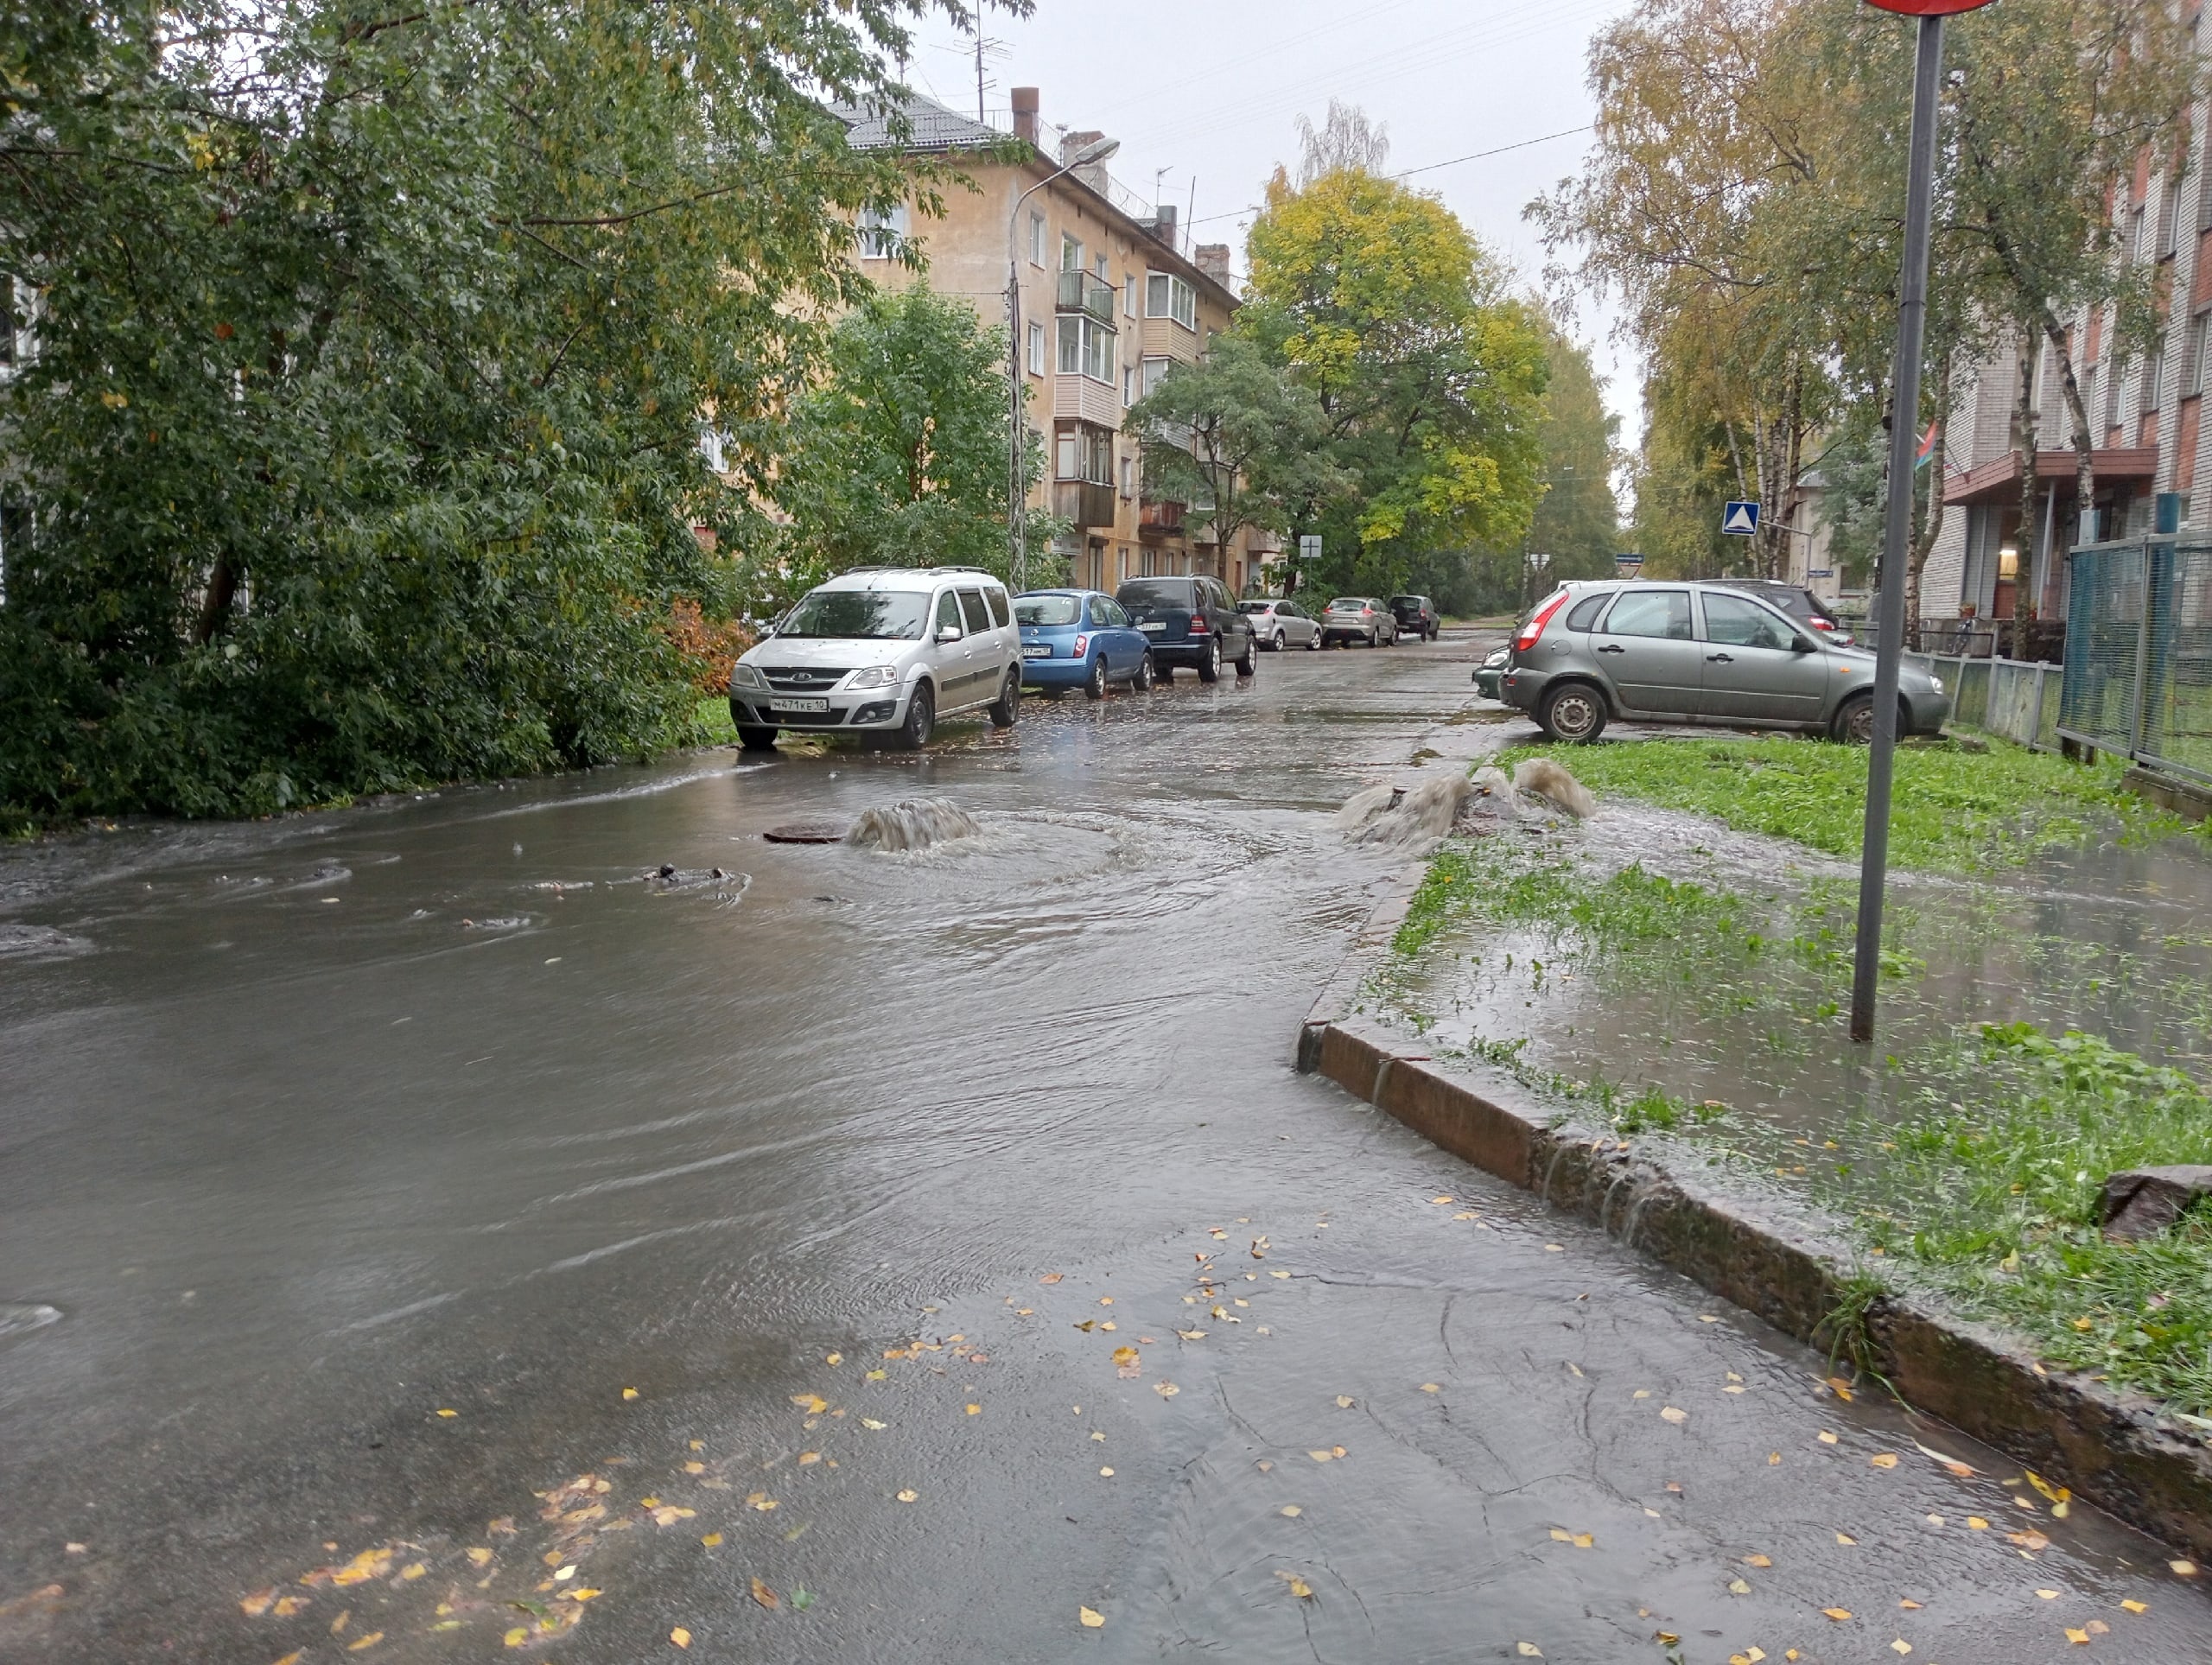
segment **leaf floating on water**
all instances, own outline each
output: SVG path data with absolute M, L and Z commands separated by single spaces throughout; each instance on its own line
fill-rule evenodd
M 1196 1340 L 1205 1338 L 1208 1332 L 1203 1330 L 1183 1330 L 1179 1328 L 1175 1332 L 1182 1338 L 1187 1340 Z
M 1662 1408 L 1661 1414 L 1662 1419 L 1671 1423 L 1678 1425 L 1686 1423 L 1688 1419 L 1688 1414 L 1681 1409 L 1669 1406 Z
M 1351 1408 L 1355 1403 L 1354 1399 L 1349 1396 L 1338 1395 L 1335 1402 L 1339 1408 Z
M 1535 1644 L 1525 1641 L 1516 1642 L 1516 1650 L 1519 1656 L 1540 1658 L 1543 1656 L 1541 1649 Z
M 1164 1381 L 1154 1383 L 1154 1390 L 1164 1398 L 1171 1398 L 1177 1395 L 1180 1390 L 1179 1386 L 1172 1382 Z
M 459 1414 L 455 1409 L 441 1408 L 435 1414 L 442 1419 L 451 1419 L 458 1417 Z
M 276 1587 L 272 1586 L 240 1599 L 239 1607 L 247 1617 L 258 1617 L 266 1612 L 277 1598 Z
M 665 1527 L 695 1517 L 696 1512 L 691 1509 L 671 1505 L 664 1505 L 651 1510 L 652 1517 L 659 1526 Z
M 1283 1506 L 1279 1511 L 1281 1516 L 1289 1518 L 1299 1518 L 1302 1514 L 1302 1508 L 1294 1504 Z
M 832 1367 L 839 1366 L 842 1361 L 842 1353 L 834 1351 L 825 1356 L 825 1363 Z
M 2034 1593 L 2039 1598 L 2048 1600 L 2057 1599 L 2061 1592 L 2054 1589 L 2037 1588 Z
M 1040 1284 L 1049 1286 L 1057 1284 L 1062 1281 L 1064 1274 L 1058 1273 L 1054 1273 L 1042 1275 L 1039 1281 Z
M 380 1630 L 364 1635 L 348 1644 L 348 1651 L 359 1652 L 375 1645 L 383 1639 L 384 1633 Z
M 2195 1562 L 2186 1560 L 2176 1560 L 2170 1562 L 2171 1570 L 2178 1576 L 2188 1578 L 2196 1576 L 2199 1569 Z
M 1856 1545 L 1858 1541 L 1850 1535 L 1839 1532 L 1834 1535 L 1838 1546 L 1852 1547 Z
M 508 1630 L 503 1638 L 504 1645 L 509 1648 L 518 1648 L 526 1641 L 528 1633 L 524 1627 L 516 1627 Z M 296 1655 L 292 1656 L 296 1659 L 299 1655 Z M 688 1641 L 683 1645 L 688 1645 Z
M 1751 1586 L 1743 1578 L 1738 1577 L 1731 1579 L 1727 1587 L 1731 1592 L 1738 1595 L 1747 1595 L 1751 1593 Z
M 918 1492 L 912 1489 L 904 1489 L 895 1494 L 896 1499 L 903 1503 L 911 1503 L 918 1500 Z
M 1869 1459 L 1872 1465 L 1880 1469 L 1888 1470 L 1897 1467 L 1899 1459 L 1895 1454 L 1887 1452 L 1872 1455 Z
M 1969 1528 L 1974 1530 L 1986 1530 L 1989 1528 L 1990 1523 L 1987 1519 L 1976 1516 L 1969 1516 L 1967 1519 L 1967 1523 Z
M 1301 1578 L 1294 1576 L 1287 1580 L 1290 1590 L 1294 1597 L 1300 1599 L 1311 1599 L 1314 1594 L 1309 1584 Z
M 1332 1450 L 1313 1450 L 1308 1452 L 1310 1458 L 1318 1464 L 1325 1464 L 1333 1459 L 1335 1453 Z
M 417 1562 L 410 1564 L 403 1569 L 400 1575 L 403 1580 L 411 1581 L 423 1577 L 428 1570 L 425 1563 Z
M 1821 1609 L 1823 1613 L 1832 1620 L 1840 1623 L 1850 1620 L 1853 1617 L 1850 1611 L 1838 1607 Z
M 1104 1627 L 1105 1620 L 1102 1613 L 1088 1606 L 1078 1605 L 1078 1623 L 1085 1628 L 1096 1629 Z
M 297 1665 L 303 1656 L 304 1649 L 296 1649 L 274 1662 L 274 1665 Z
M 724 1541 L 722 1534 L 718 1531 L 704 1535 L 701 1540 L 702 1546 L 709 1548 L 719 1547 Z
M 750 1579 L 750 1591 L 752 1598 L 761 1607 L 772 1611 L 779 1609 L 780 1603 L 776 1592 L 756 1575 Z
M 979 1414 L 982 1409 L 981 1403 L 970 1402 L 965 1405 L 965 1414 L 971 1416 Z
M 1821 1443 L 1833 1446 L 1839 1443 L 1839 1437 L 1830 1431 L 1821 1430 L 1816 1436 Z
M 1912 1645 L 1901 1638 L 1894 1639 L 1890 1645 L 1892 1651 L 1901 1655 L 1909 1655 L 1913 1652 Z
M 1832 1376 L 1827 1379 L 1826 1384 L 1841 1399 L 1847 1402 L 1853 1401 L 1853 1391 L 1849 1385 L 1838 1377 Z
M 748 1507 L 762 1512 L 772 1511 L 779 1506 L 778 1500 L 769 1497 L 765 1491 L 756 1491 L 747 1496 L 746 1503 Z
M 866 1375 L 866 1379 L 871 1381 L 882 1381 L 887 1379 L 887 1371 L 880 1368 L 870 1369 Z
M 1592 1534 L 1586 1533 L 1574 1535 L 1572 1541 L 1574 1546 L 1580 1548 L 1588 1549 L 1594 1547 L 1594 1537 Z
M 633 1401 L 639 1397 L 639 1391 L 632 1387 L 625 1387 L 621 1391 L 621 1398 L 626 1401 Z
M 2087 1644 L 2090 1639 L 2087 1630 L 2069 1627 L 2064 1629 L 2064 1634 L 2070 1643 Z
M 678 1626 L 671 1630 L 670 1636 L 670 1641 L 679 1649 L 688 1649 L 691 1642 L 691 1634 L 685 1627 Z
M 2147 1605 L 2139 1600 L 2129 1598 L 2121 1600 L 2120 1605 L 2124 1610 L 2133 1614 L 2139 1614 L 2147 1611 Z
M 1762 1554 L 1754 1554 L 1743 1558 L 1745 1563 L 1756 1567 L 1767 1568 L 1772 1566 L 1770 1558 Z
M 486 1547 L 470 1547 L 467 1552 L 467 1557 L 474 1566 L 480 1568 L 488 1565 L 493 1559 L 494 1551 Z
M 308 1598 L 289 1595 L 278 1598 L 272 1610 L 274 1616 L 280 1617 L 289 1617 L 302 1611 L 308 1605 Z
M 2007 1541 L 2031 1552 L 2038 1552 L 2049 1547 L 2050 1540 L 2039 1532 L 2031 1529 L 2023 1532 L 2006 1534 Z
M 819 1414 L 829 1408 L 828 1402 L 817 1395 L 807 1393 L 791 1396 L 791 1402 L 813 1414 Z
M 1440 1384 L 1431 1382 L 1425 1382 L 1419 1385 L 1419 1390 L 1425 1394 L 1434 1395 L 1441 1392 Z

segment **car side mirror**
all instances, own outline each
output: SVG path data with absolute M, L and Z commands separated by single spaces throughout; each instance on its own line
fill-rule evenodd
M 948 625 L 939 628 L 935 636 L 935 641 L 939 644 L 947 644 L 962 639 L 963 632 L 958 627 Z
M 1791 639 L 1791 650 L 1797 653 L 1808 653 L 1815 651 L 1815 645 L 1802 635 L 1794 635 Z

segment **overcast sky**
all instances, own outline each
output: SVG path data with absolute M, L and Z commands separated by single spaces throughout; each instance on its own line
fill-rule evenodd
M 1188 217 L 1194 191 L 1199 240 L 1229 242 L 1243 270 L 1243 230 L 1274 165 L 1296 162 L 1298 116 L 1321 124 L 1331 97 L 1358 105 L 1389 129 L 1391 170 L 1414 168 L 1586 125 L 1592 117 L 1584 60 L 1592 30 L 1628 10 L 1629 0 L 1039 0 L 1031 17 L 988 16 L 985 105 L 1002 127 L 1011 86 L 1037 85 L 1046 127 L 1102 129 L 1123 141 L 1109 170 L 1142 199 L 1171 202 Z M 1533 288 L 1541 283 L 1546 255 L 1522 209 L 1580 166 L 1589 136 L 1580 132 L 1492 157 L 1416 174 L 1408 183 L 1434 192 Z M 926 29 L 907 72 L 913 86 L 972 116 L 977 96 L 972 41 L 938 21 Z M 1612 319 L 1581 302 L 1573 332 L 1592 348 L 1628 444 L 1635 438 L 1638 391 L 1633 366 L 1609 340 Z

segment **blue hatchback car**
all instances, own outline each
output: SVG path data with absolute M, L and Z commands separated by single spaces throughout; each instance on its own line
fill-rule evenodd
M 1126 682 L 1139 691 L 1152 687 L 1154 667 L 1148 639 L 1131 625 L 1128 614 L 1112 597 L 1096 591 L 1072 588 L 1027 591 L 1015 597 L 1012 607 L 1020 636 L 1024 685 L 1052 692 L 1080 687 L 1092 699 L 1103 698 L 1109 682 Z

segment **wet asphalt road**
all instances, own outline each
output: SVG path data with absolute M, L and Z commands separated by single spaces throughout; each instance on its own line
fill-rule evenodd
M 11 1661 L 630 1661 L 1484 1660 L 1875 1661 L 2201 1660 L 2212 1649 L 2212 1606 L 2151 1546 L 2077 1505 L 2060 1522 L 1997 1456 L 1821 1383 L 1821 1361 L 1288 1066 L 1296 1024 L 1393 867 L 1342 848 L 1325 813 L 1359 785 L 1526 733 L 1471 716 L 1471 639 L 1427 648 L 1269 658 L 1254 683 L 1027 707 L 1014 736 L 957 726 L 923 759 L 836 752 L 755 763 L 728 752 L 246 827 L 142 828 L 0 855 L 0 1656 Z M 766 825 L 933 793 L 980 817 L 984 836 L 918 856 L 762 843 Z M 1915 1441 L 1979 1471 L 1956 1478 Z

